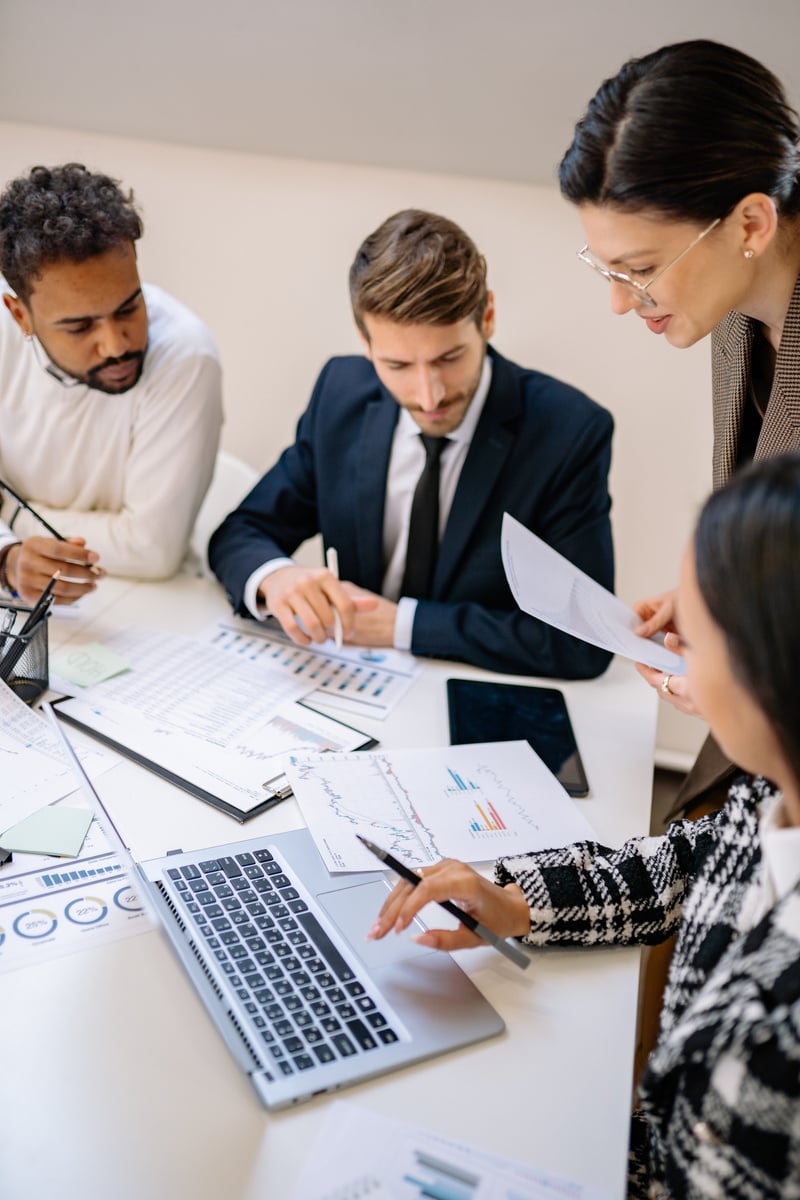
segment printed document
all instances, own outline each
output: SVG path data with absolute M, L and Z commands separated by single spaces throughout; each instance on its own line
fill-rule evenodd
M 307 684 L 268 662 L 235 657 L 221 648 L 160 631 L 131 627 L 108 639 L 107 646 L 135 666 L 59 704 L 59 710 L 80 724 L 128 750 L 148 765 L 158 765 L 245 816 L 273 794 L 264 788 L 266 781 L 280 775 L 289 752 L 299 749 L 350 749 L 365 742 L 365 734 L 305 708 L 296 701 L 309 690 Z
M 595 836 L 581 811 L 525 740 L 410 750 L 293 756 L 286 771 L 304 818 L 329 872 L 375 871 L 376 859 L 354 836 L 361 833 L 413 869 L 449 857 L 480 863 L 498 856 L 563 845 Z
M 154 926 L 138 895 L 135 882 L 128 878 L 124 864 L 110 847 L 98 822 L 93 820 L 78 858 L 57 860 L 49 856 L 20 854 L 0 869 L 0 973 L 32 965 L 47 959 L 147 931 Z M 85 798 L 79 797 L 69 803 L 86 806 Z
M 267 663 L 288 673 L 292 678 L 305 684 L 308 703 L 375 719 L 386 719 L 423 669 L 418 661 L 408 653 L 390 648 L 347 646 L 337 649 L 333 640 L 303 648 L 293 643 L 274 622 L 258 623 L 232 618 L 215 626 L 207 637 L 212 645 L 226 650 L 244 660 Z
M 453 1200 L 612 1200 L 604 1189 L 583 1185 L 526 1164 L 501 1157 L 471 1145 L 374 1113 L 352 1102 L 334 1101 L 289 1200 L 422 1200 L 425 1196 Z
M 587 575 L 506 512 L 502 526 L 502 558 L 508 582 L 517 604 L 524 612 L 584 641 L 662 671 L 676 675 L 685 674 L 685 660 L 664 647 L 660 633 L 649 639 L 638 637 L 633 631 L 642 622 L 637 614 L 605 588 Z
M 76 783 L 74 772 L 59 743 L 44 718 L 33 711 L 6 685 L 0 684 L 0 834 L 37 810 L 75 791 Z M 95 778 L 114 763 L 103 752 L 80 746 L 77 750 L 91 778 Z

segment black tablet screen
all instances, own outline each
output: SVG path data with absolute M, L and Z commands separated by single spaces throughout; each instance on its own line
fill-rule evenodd
M 558 689 L 460 679 L 448 679 L 447 686 L 451 744 L 526 739 L 571 796 L 585 796 L 589 789 L 563 695 Z

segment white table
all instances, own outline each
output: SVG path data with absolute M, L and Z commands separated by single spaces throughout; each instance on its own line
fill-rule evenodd
M 286 1200 L 330 1103 L 326 1096 L 291 1110 L 268 1115 L 228 1054 L 160 933 L 153 932 L 42 963 L 0 976 L 0 1195 L 5 1200 L 141 1199 L 160 1200 Z M 459 954 L 459 961 L 507 1022 L 506 1035 L 340 1093 L 377 1112 L 410 1121 L 623 1196 L 640 956 L 633 948 L 539 952 L 525 975 L 488 948 Z M 615 661 L 602 680 L 562 685 L 593 791 L 580 805 L 602 840 L 613 845 L 648 829 L 657 699 L 625 661 Z M 238 823 L 126 761 L 100 781 L 115 816 L 139 856 L 233 840 L 244 832 Z M 131 622 L 192 633 L 228 613 L 218 585 L 182 575 L 168 584 L 133 584 L 107 579 L 83 605 L 80 617 L 51 620 L 51 645 L 96 640 Z M 486 677 L 485 671 L 432 661 L 388 721 L 357 721 L 389 747 L 447 744 L 445 680 L 449 674 Z M 245 824 L 244 837 L 294 828 L 302 822 L 292 799 Z

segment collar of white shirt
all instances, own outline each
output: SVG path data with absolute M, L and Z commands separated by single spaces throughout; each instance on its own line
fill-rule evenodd
M 781 825 L 783 801 L 779 798 L 762 816 L 759 830 L 764 868 L 764 885 L 774 902 L 778 902 L 790 893 L 800 881 L 800 827 Z

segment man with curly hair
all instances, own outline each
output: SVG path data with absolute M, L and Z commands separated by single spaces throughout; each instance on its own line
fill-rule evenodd
M 0 531 L 0 584 L 26 601 L 34 599 L 57 569 L 62 572 L 54 590 L 56 602 L 70 603 L 94 587 L 104 573 L 155 579 L 172 575 L 181 564 L 193 523 L 212 476 L 222 420 L 221 369 L 211 334 L 195 315 L 161 289 L 139 281 L 135 244 L 144 228 L 130 193 L 125 194 L 114 180 L 76 163 L 50 168 L 39 166 L 8 184 L 0 197 L 0 269 L 4 308 L 0 310 L 0 479 L 5 483 Z M 28 503 L 44 522 L 19 505 L 18 498 Z

